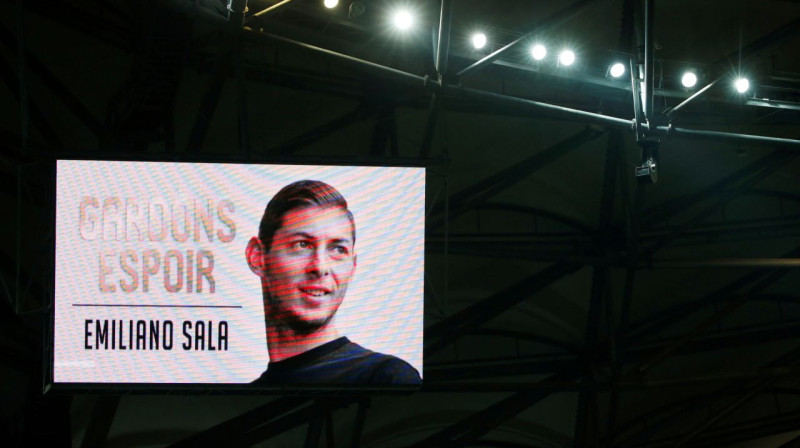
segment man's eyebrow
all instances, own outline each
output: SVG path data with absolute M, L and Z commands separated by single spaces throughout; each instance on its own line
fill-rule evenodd
M 345 243 L 352 244 L 352 242 L 351 238 L 345 237 L 343 238 L 336 238 L 332 239 L 332 241 L 334 244 Z
M 301 237 L 305 239 L 313 240 L 317 240 L 317 237 L 309 233 L 301 231 L 297 231 L 289 234 L 289 238 L 297 237 Z M 339 238 L 333 238 L 331 241 L 334 243 L 350 243 L 352 242 L 351 238 L 347 237 L 343 237 Z
M 306 239 L 311 239 L 313 240 L 317 238 L 313 235 L 309 233 L 300 231 L 290 233 L 289 237 L 295 237 L 299 236 Z

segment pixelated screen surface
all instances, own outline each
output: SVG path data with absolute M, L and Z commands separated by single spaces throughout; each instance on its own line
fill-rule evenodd
M 368 349 L 402 359 L 422 374 L 425 168 L 342 166 L 277 165 L 59 160 L 57 164 L 53 376 L 53 383 L 242 384 L 257 380 L 269 363 L 262 279 L 246 255 L 249 241 L 257 235 L 267 202 L 282 188 L 301 180 L 318 180 L 336 189 L 344 197 L 353 216 L 354 242 L 349 239 L 350 224 L 334 209 L 318 207 L 324 214 L 302 213 L 298 220 L 284 219 L 278 235 L 300 235 L 311 243 L 286 240 L 285 251 L 272 250 L 271 265 L 279 265 L 275 254 L 284 252 L 283 269 L 295 269 L 301 286 L 292 286 L 293 276 L 270 273 L 273 294 L 324 314 L 329 296 L 342 300 L 338 310 L 328 310 L 339 334 Z M 307 280 L 308 274 L 329 282 Z

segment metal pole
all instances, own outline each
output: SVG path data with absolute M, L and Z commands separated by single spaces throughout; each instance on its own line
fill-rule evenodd
M 633 121 L 629 119 L 625 119 L 603 115 L 535 101 L 477 90 L 468 88 L 452 86 L 448 86 L 447 92 L 456 94 L 469 99 L 483 100 L 488 101 L 503 102 L 509 105 L 517 105 L 549 112 L 556 117 L 580 118 L 590 122 L 630 130 L 633 125 Z
M 452 0 L 442 0 L 441 4 L 440 21 L 434 59 L 436 74 L 439 85 L 444 85 L 444 79 L 447 69 L 447 64 L 449 51 L 450 31 L 452 8 Z M 428 117 L 426 124 L 420 149 L 420 156 L 425 157 L 429 155 L 437 123 L 441 112 L 442 99 L 440 92 L 433 92 L 431 99 Z
M 549 17 L 541 25 L 526 33 L 512 42 L 499 49 L 460 71 L 456 76 L 459 77 L 483 67 L 498 58 L 504 53 L 518 44 L 527 41 L 535 34 L 544 32 L 562 24 L 576 15 L 595 0 L 581 0 Z
M 17 43 L 19 90 L 20 112 L 21 138 L 21 152 L 27 153 L 27 148 L 29 124 L 29 111 L 28 107 L 26 57 L 26 48 L 24 36 L 25 32 L 24 19 L 24 0 L 17 0 L 16 4 L 17 10 Z
M 647 263 L 647 267 L 658 268 L 761 268 L 778 268 L 793 269 L 800 268 L 800 259 L 796 258 L 719 258 L 715 259 L 695 260 L 660 260 Z
M 336 58 L 372 72 L 376 74 L 394 78 L 395 81 L 418 87 L 426 86 L 438 87 L 438 83 L 432 82 L 427 78 L 364 60 L 340 53 L 273 34 L 264 32 L 256 31 L 246 26 L 244 30 L 251 35 L 258 36 L 283 43 L 299 47 L 331 57 Z
M 644 64 L 645 78 L 643 84 L 643 91 L 644 113 L 645 119 L 649 122 L 653 122 L 653 110 L 654 68 L 654 50 L 653 46 L 654 10 L 654 0 L 645 0 L 644 22 L 645 32 L 644 46 L 645 56 Z
M 294 0 L 284 0 L 280 2 L 269 7 L 254 14 L 253 15 L 252 17 L 259 17 L 270 12 L 279 8 L 289 3 Z
M 228 3 L 227 8 L 229 12 L 229 21 L 231 24 L 231 28 L 235 31 L 241 29 L 244 23 L 244 16 L 247 9 L 247 0 L 229 0 Z
M 714 131 L 685 129 L 686 128 L 677 128 L 670 126 L 656 126 L 657 132 L 666 134 L 670 136 L 675 136 L 693 139 L 726 141 L 729 142 L 746 142 L 771 144 L 787 148 L 800 149 L 800 140 L 746 134 L 730 133 Z M 644 127 L 650 128 L 649 124 Z
M 631 80 L 631 88 L 634 112 L 633 127 L 636 141 L 638 142 L 642 136 L 642 114 L 639 72 L 639 67 L 632 58 L 629 63 Z
M 452 0 L 441 0 L 441 6 L 439 32 L 438 39 L 436 59 L 436 71 L 439 76 L 440 82 L 447 70 L 447 64 L 449 51 L 451 19 L 452 11 Z
M 717 83 L 721 78 L 718 78 L 713 81 L 701 89 L 679 104 L 672 108 L 667 111 L 666 115 L 670 120 L 674 118 L 675 113 L 692 101 L 704 93 Z

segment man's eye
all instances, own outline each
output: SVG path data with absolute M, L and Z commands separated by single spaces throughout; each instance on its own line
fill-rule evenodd
M 345 256 L 349 254 L 349 250 L 347 247 L 343 246 L 335 246 L 331 248 L 331 252 L 336 256 Z
M 312 248 L 312 246 L 310 242 L 306 241 L 298 241 L 294 243 L 293 242 L 293 247 L 297 249 L 308 249 Z

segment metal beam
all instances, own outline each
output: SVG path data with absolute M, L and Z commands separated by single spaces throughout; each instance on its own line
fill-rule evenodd
M 425 387 L 445 384 L 457 381 L 480 379 L 495 379 L 525 375 L 553 374 L 566 369 L 579 370 L 583 363 L 578 357 L 571 355 L 556 355 L 548 357 L 535 357 L 545 359 L 534 359 L 482 360 L 471 362 L 448 363 L 447 365 L 425 365 Z
M 492 175 L 453 195 L 450 199 L 448 219 L 452 220 L 531 175 L 535 172 L 585 143 L 595 139 L 604 134 L 602 130 L 594 129 L 588 127 L 582 131 L 524 159 L 503 170 Z M 439 219 L 432 220 L 428 227 L 434 230 L 443 224 L 443 206 L 440 205 L 434 209 L 433 215 Z
M 758 282 L 770 275 L 771 270 L 758 270 L 742 276 L 698 300 L 680 304 L 669 309 L 659 311 L 643 319 L 631 326 L 625 337 L 630 340 L 644 340 L 650 335 L 709 305 L 736 294 L 740 290 Z M 795 258 L 800 257 L 800 247 L 784 254 L 784 258 Z
M 350 446 L 352 448 L 359 448 L 366 418 L 367 411 L 371 405 L 371 398 L 367 397 L 360 397 L 358 401 L 358 405 L 355 425 L 353 427 Z
M 319 126 L 287 141 L 279 145 L 266 150 L 267 153 L 280 154 L 291 154 L 344 128 L 374 115 L 375 114 L 361 103 L 352 110 Z
M 654 52 L 655 52 L 653 35 L 654 31 L 654 20 L 655 0 L 644 0 L 644 70 L 643 93 L 644 116 L 647 123 L 655 124 L 654 107 Z
M 714 315 L 702 321 L 694 326 L 689 332 L 685 334 L 678 340 L 666 347 L 658 354 L 640 365 L 637 369 L 639 374 L 642 375 L 650 371 L 653 367 L 682 346 L 687 344 L 697 336 L 702 333 L 740 307 L 753 295 L 759 294 L 770 285 L 774 283 L 785 275 L 787 271 L 779 271 L 771 273 L 751 287 L 743 294 L 737 300 L 729 302 L 724 308 L 714 313 Z
M 27 52 L 25 59 L 29 66 L 56 95 L 84 124 L 89 129 L 99 138 L 107 136 L 107 129 L 83 104 L 77 97 L 72 94 L 66 86 L 54 75 L 44 65 L 40 60 Z M 0 27 L 0 38 L 8 47 L 10 44 L 8 39 L 13 37 L 8 31 Z
M 733 143 L 747 143 L 762 144 L 784 149 L 800 150 L 800 140 L 748 134 L 722 132 L 714 131 L 680 128 L 669 126 L 658 126 L 654 127 L 643 125 L 646 130 L 654 130 L 660 135 L 667 138 L 677 137 L 696 140 L 728 142 Z
M 434 88 L 438 86 L 438 83 L 432 81 L 426 77 L 416 75 L 357 58 L 347 55 L 273 34 L 258 31 L 245 27 L 244 32 L 249 36 L 262 38 L 282 44 L 304 49 L 319 55 L 340 61 L 353 67 L 367 72 L 377 76 L 388 78 L 401 84 L 418 87 L 430 86 Z
M 545 116 L 556 118 L 561 118 L 597 124 L 631 131 L 633 127 L 633 120 L 614 117 L 565 107 L 531 100 L 463 87 L 449 85 L 444 90 L 448 95 L 476 101 L 483 101 L 489 103 L 500 103 L 506 106 L 516 107 L 533 112 L 540 112 Z
M 559 263 L 544 269 L 526 278 L 506 289 L 485 299 L 479 301 L 446 318 L 427 327 L 426 332 L 425 356 L 429 356 L 450 344 L 463 334 L 476 328 L 519 303 L 535 294 L 552 283 L 580 269 L 580 265 L 564 263 Z
M 493 429 L 550 395 L 553 391 L 544 389 L 531 389 L 518 392 L 482 410 L 475 413 L 411 446 L 413 448 L 437 448 L 469 445 L 476 440 Z M 575 373 L 559 373 L 542 381 L 570 381 L 576 378 Z
M 593 388 L 595 381 L 594 371 L 598 364 L 597 359 L 601 349 L 598 345 L 601 311 L 606 307 L 610 309 L 612 297 L 610 296 L 611 284 L 609 265 L 600 264 L 593 266 L 593 272 L 585 328 L 584 358 L 585 362 L 582 381 L 588 383 L 589 390 L 582 391 L 579 395 L 575 429 L 575 447 L 586 446 L 590 436 L 590 428 L 594 437 L 598 437 L 599 430 L 597 402 L 597 395 Z M 600 212 L 597 227 L 597 251 L 606 252 L 611 240 L 611 225 L 614 214 L 614 201 L 616 189 L 617 172 L 623 139 L 620 131 L 614 130 L 609 133 L 606 151 L 603 184 L 600 200 Z M 614 335 L 610 334 L 608 348 L 614 348 Z M 613 353 L 608 357 L 613 359 Z
M 319 446 L 319 441 L 324 423 L 325 413 L 319 409 L 312 417 L 307 430 L 304 448 L 315 448 Z
M 509 50 L 521 43 L 526 42 L 532 37 L 540 33 L 545 33 L 561 25 L 583 11 L 585 7 L 594 2 L 594 0 L 579 0 L 568 7 L 552 15 L 546 19 L 538 26 L 506 45 L 458 72 L 455 77 L 461 77 L 484 67 L 501 56 Z
M 245 433 L 241 434 L 233 433 L 235 437 L 229 437 L 225 443 L 215 445 L 217 446 L 248 447 L 256 444 L 301 425 L 305 424 L 321 412 L 325 412 L 348 406 L 358 399 L 354 397 L 343 397 L 320 400 L 314 403 L 261 425 Z
M 20 104 L 22 120 L 21 133 L 21 145 L 27 146 L 28 136 L 26 116 L 30 115 L 30 120 L 39 132 L 47 144 L 54 149 L 63 149 L 64 146 L 57 134 L 46 119 L 46 116 L 32 99 L 27 90 L 20 88 L 20 79 L 4 58 L 0 58 L 0 76 L 6 84 L 14 97 Z M 21 97 L 24 93 L 25 97 Z
M 97 398 L 91 413 L 90 421 L 81 444 L 81 448 L 90 448 L 106 446 L 107 438 L 110 429 L 116 414 L 120 400 L 119 396 L 101 396 Z
M 395 109 L 395 105 L 385 102 L 378 105 L 376 121 L 374 127 L 369 150 L 369 154 L 376 156 L 386 155 L 387 142 L 392 156 L 397 156 L 399 151 L 397 137 L 397 127 Z
M 691 218 L 679 226 L 674 232 L 660 239 L 655 243 L 644 249 L 644 255 L 650 257 L 659 250 L 665 247 L 676 238 L 685 233 L 694 226 L 698 224 L 714 214 L 724 205 L 736 197 L 737 190 L 729 191 L 722 193 L 714 202 L 697 213 Z M 784 167 L 787 162 L 800 155 L 800 152 L 784 155 L 763 168 L 760 172 L 755 173 L 740 185 L 740 190 L 746 190 L 752 187 L 775 171 Z
M 170 448 L 180 448 L 226 446 L 233 435 L 243 434 L 292 410 L 309 401 L 309 398 L 291 397 L 278 398 L 229 420 L 170 445 Z
M 707 91 L 713 87 L 721 78 L 718 78 L 713 81 L 696 92 L 688 98 L 679 104 L 673 107 L 668 109 L 665 114 L 670 122 L 676 117 L 677 112 L 684 108 L 688 104 L 705 93 Z
M 744 268 L 748 269 L 759 268 L 796 269 L 800 268 L 800 259 L 796 258 L 792 259 L 780 258 L 716 258 L 714 259 L 686 260 L 657 260 L 647 263 L 653 269 L 675 268 L 679 269 L 696 268 Z
M 95 38 L 97 42 L 109 45 L 113 45 L 125 51 L 131 51 L 133 46 L 137 41 L 137 36 L 134 30 L 127 27 L 128 23 L 122 24 L 109 19 L 110 15 L 115 15 L 113 11 L 109 14 L 105 8 L 96 6 L 85 9 L 78 8 L 67 2 L 60 0 L 40 0 L 33 2 L 25 2 L 25 8 L 43 17 L 49 18 L 56 23 L 68 25 L 86 35 Z M 110 2 L 96 2 L 105 6 Z
M 452 0 L 441 0 L 441 5 L 438 38 L 436 44 L 436 51 L 434 64 L 437 78 L 440 85 L 444 85 L 444 79 L 447 71 L 448 65 L 451 20 L 452 12 Z M 420 148 L 420 156 L 425 157 L 429 156 L 435 132 L 442 110 L 442 93 L 434 91 L 431 98 L 428 115 Z
M 215 64 L 214 69 L 201 102 L 200 106 L 195 118 L 191 133 L 187 142 L 186 153 L 196 153 L 201 152 L 210 124 L 221 96 L 224 85 L 231 69 L 231 53 L 225 48 L 219 56 Z
M 785 163 L 790 156 L 780 151 L 774 151 L 750 163 L 732 174 L 728 175 L 697 192 L 690 195 L 677 198 L 651 208 L 643 213 L 643 218 L 646 225 L 652 226 L 655 221 L 659 220 L 663 221 L 668 220 L 669 216 L 679 213 L 706 199 L 710 196 L 716 193 L 731 189 L 736 183 L 743 181 L 770 166 L 774 166 L 775 162 Z
M 452 0 L 441 0 L 441 4 L 439 30 L 437 44 L 435 68 L 440 81 L 445 77 L 447 73 L 450 41 L 450 30 L 452 11 Z
M 277 3 L 255 13 L 248 19 L 252 19 L 254 17 L 260 17 L 264 15 L 268 14 L 281 8 L 293 1 L 294 0 L 282 0 Z

